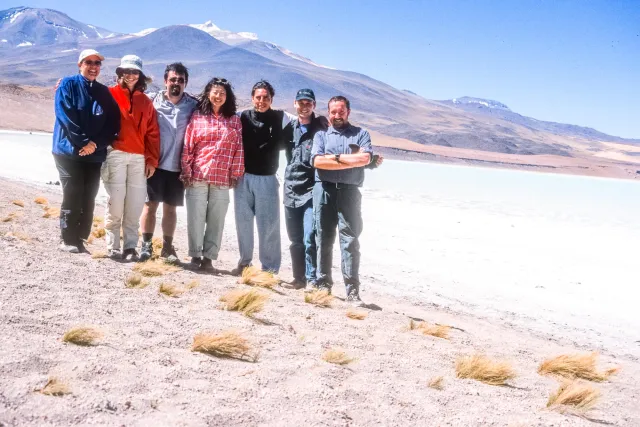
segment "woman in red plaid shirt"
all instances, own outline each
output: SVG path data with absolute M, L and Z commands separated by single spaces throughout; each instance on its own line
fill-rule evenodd
M 229 82 L 225 79 L 213 78 L 208 83 L 199 97 L 198 105 L 187 127 L 183 149 L 181 178 L 186 188 L 186 199 L 189 253 L 192 265 L 209 272 L 216 272 L 211 261 L 217 259 L 221 244 L 225 218 L 230 200 L 229 189 L 234 187 L 238 178 L 244 174 L 244 157 L 242 139 L 242 127 L 240 119 L 236 114 L 236 99 Z

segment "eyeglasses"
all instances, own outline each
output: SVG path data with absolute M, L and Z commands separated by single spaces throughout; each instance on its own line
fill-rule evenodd
M 182 77 L 173 77 L 168 79 L 169 82 L 172 83 L 184 84 L 186 80 Z
M 224 84 L 228 83 L 227 79 L 221 78 L 217 78 L 217 77 L 213 79 L 213 83 L 219 83 Z
M 86 65 L 91 66 L 95 66 L 99 67 L 102 65 L 102 61 L 98 60 L 93 61 L 91 60 L 85 60 L 83 61 Z
M 135 69 L 122 69 L 121 71 L 123 74 L 138 75 L 140 74 L 140 71 Z

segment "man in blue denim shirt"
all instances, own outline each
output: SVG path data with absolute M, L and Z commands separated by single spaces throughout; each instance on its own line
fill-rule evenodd
M 361 213 L 361 195 L 359 189 L 364 181 L 364 169 L 368 166 L 376 167 L 382 163 L 382 156 L 373 155 L 370 134 L 366 130 L 349 124 L 350 101 L 341 95 L 330 98 L 328 105 L 330 126 L 327 131 L 321 131 L 315 134 L 312 152 L 312 161 L 316 171 L 316 183 L 313 190 L 314 217 L 318 255 L 317 262 L 317 280 L 314 287 L 330 291 L 333 283 L 331 275 L 333 242 L 338 228 L 342 260 L 342 271 L 348 301 L 355 305 L 363 305 L 359 293 L 360 282 L 359 278 L 360 248 L 358 239 L 363 229 L 363 223 Z

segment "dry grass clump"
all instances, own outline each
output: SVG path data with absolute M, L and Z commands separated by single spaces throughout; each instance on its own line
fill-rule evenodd
M 150 282 L 141 275 L 137 273 L 130 273 L 125 279 L 125 287 L 132 289 L 141 289 L 147 287 Z
M 317 290 L 310 293 L 306 293 L 304 296 L 304 302 L 320 307 L 328 308 L 332 306 L 331 305 L 333 300 L 333 296 L 329 292 L 325 290 Z
M 105 236 L 106 235 L 106 231 L 104 227 L 96 227 L 92 230 L 91 235 L 95 238 L 101 238 Z
M 99 251 L 93 251 L 90 258 L 97 259 L 107 258 L 108 256 L 108 255 L 106 251 L 97 250 Z
M 23 232 L 14 230 L 6 234 L 9 235 L 10 235 L 18 239 L 26 242 L 30 242 L 31 240 L 31 236 Z
M 276 277 L 273 273 L 267 271 L 263 271 L 253 266 L 249 266 L 244 269 L 240 278 L 238 282 L 243 284 L 271 289 L 280 283 L 280 279 Z
M 579 412 L 583 412 L 589 410 L 597 403 L 601 396 L 601 392 L 590 384 L 583 381 L 566 381 L 561 384 L 557 390 L 550 395 L 547 403 L 547 407 L 562 410 L 563 407 L 571 407 Z
M 44 210 L 43 218 L 59 218 L 60 214 L 60 209 L 58 208 L 46 206 L 45 205 Z
M 350 357 L 343 351 L 339 349 L 328 349 L 322 356 L 323 360 L 329 363 L 340 365 L 346 365 L 354 361 L 355 359 Z
M 168 264 L 161 261 L 154 260 L 150 261 L 152 260 L 136 264 L 133 268 L 133 270 L 145 276 L 150 277 L 154 277 L 161 276 L 165 274 L 175 272 L 181 269 L 177 266 Z
M 57 377 L 51 376 L 48 381 L 42 389 L 36 389 L 35 391 L 39 392 L 46 395 L 55 396 L 60 396 L 71 393 L 69 385 L 63 380 Z
M 438 376 L 431 379 L 430 380 L 428 384 L 428 387 L 438 390 L 442 390 L 444 387 L 443 383 L 444 379 L 444 377 L 442 376 Z
M 14 212 L 11 212 L 6 216 L 2 218 L 2 222 L 8 222 L 12 221 L 17 218 L 18 218 L 18 214 Z
M 103 333 L 98 329 L 94 327 L 88 326 L 84 326 L 80 327 L 75 327 L 67 331 L 63 336 L 62 341 L 72 343 L 77 345 L 88 346 L 94 345 L 103 337 Z
M 220 297 L 220 301 L 225 303 L 224 310 L 237 311 L 248 317 L 251 317 L 262 310 L 266 302 L 270 297 L 266 294 L 255 289 L 236 289 L 227 293 Z
M 611 368 L 604 371 L 599 371 L 596 366 L 598 357 L 596 352 L 590 353 L 562 355 L 549 359 L 542 362 L 538 370 L 541 375 L 554 375 L 570 379 L 582 378 L 591 381 L 601 382 L 606 380 L 612 375 L 618 372 L 619 368 Z
M 34 199 L 34 203 L 41 205 L 48 205 L 48 201 L 46 198 L 42 197 L 37 197 Z
M 238 332 L 232 330 L 228 330 L 217 334 L 205 333 L 197 334 L 194 339 L 191 351 L 199 352 L 222 358 L 230 358 L 257 362 L 259 354 L 255 351 L 249 341 Z
M 346 316 L 352 319 L 359 320 L 364 320 L 368 315 L 369 314 L 365 311 L 358 310 L 351 308 L 346 312 Z
M 436 337 L 445 339 L 449 339 L 449 332 L 451 328 L 450 326 L 442 325 L 432 325 L 425 322 L 416 322 L 412 319 L 410 319 L 409 326 L 409 330 L 416 330 L 420 332 L 425 335 L 430 335 Z
M 467 378 L 480 381 L 490 385 L 504 385 L 506 381 L 514 378 L 516 374 L 510 363 L 503 361 L 495 361 L 483 355 L 477 354 L 478 355 L 458 357 L 455 366 L 457 378 Z
M 159 285 L 159 293 L 163 294 L 170 297 L 176 298 L 186 292 L 186 289 L 177 284 L 164 282 Z
M 13 199 L 12 204 L 16 205 L 20 207 L 24 207 L 25 205 L 25 203 L 23 201 L 19 200 L 14 200 Z

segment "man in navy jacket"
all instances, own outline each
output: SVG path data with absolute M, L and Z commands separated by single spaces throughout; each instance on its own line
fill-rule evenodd
M 56 120 L 54 128 L 52 152 L 59 173 L 63 191 L 63 198 L 60 216 L 61 240 L 60 250 L 71 253 L 87 252 L 82 242 L 90 235 L 96 196 L 99 188 L 100 168 L 106 157 L 107 147 L 115 140 L 120 129 L 120 112 L 107 87 L 96 81 L 104 58 L 96 50 L 88 49 L 81 52 L 78 62 L 79 74 L 62 79 L 56 91 L 54 104 Z

